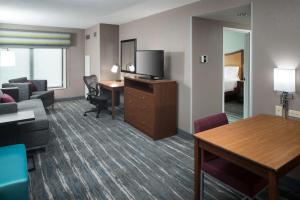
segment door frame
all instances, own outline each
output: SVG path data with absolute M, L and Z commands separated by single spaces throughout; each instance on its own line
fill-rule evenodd
M 246 80 L 244 84 L 244 95 L 243 112 L 244 118 L 246 118 L 252 116 L 252 30 L 247 29 L 235 28 L 227 27 L 223 27 L 223 39 L 224 37 L 224 31 L 231 31 L 245 33 L 249 34 L 249 43 L 248 41 L 249 49 L 249 65 L 248 69 L 245 69 L 246 64 L 245 66 L 244 64 L 244 76 Z M 223 57 L 222 76 L 222 111 L 225 112 L 225 103 L 224 78 L 224 62 L 225 64 L 224 57 L 224 47 L 223 50 Z M 223 40 L 223 44 L 224 46 L 224 42 Z

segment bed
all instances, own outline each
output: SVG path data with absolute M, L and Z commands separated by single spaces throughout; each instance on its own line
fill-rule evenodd
M 225 102 L 231 101 L 234 100 L 242 101 L 243 97 L 243 82 L 244 76 L 243 72 L 244 58 L 244 50 L 240 50 L 235 52 L 225 54 L 224 57 L 224 90 Z

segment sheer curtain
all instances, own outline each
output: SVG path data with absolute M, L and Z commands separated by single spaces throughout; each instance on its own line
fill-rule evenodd
M 13 51 L 15 54 L 15 66 L 0 66 L 0 85 L 2 85 L 2 83 L 7 83 L 9 79 L 11 79 L 21 77 L 30 77 L 30 49 L 23 49 L 19 48 L 17 49 L 9 49 L 9 51 Z M 8 51 L 5 49 L 1 49 L 1 51 Z
M 33 79 L 44 79 L 48 80 L 48 87 L 62 87 L 63 85 L 63 49 L 33 49 Z

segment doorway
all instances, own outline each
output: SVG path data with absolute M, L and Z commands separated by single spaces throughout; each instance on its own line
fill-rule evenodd
M 243 29 L 228 28 L 224 27 L 223 32 L 223 110 L 227 115 L 229 122 L 233 122 L 249 117 L 250 103 L 249 99 L 250 87 L 250 45 L 251 31 Z

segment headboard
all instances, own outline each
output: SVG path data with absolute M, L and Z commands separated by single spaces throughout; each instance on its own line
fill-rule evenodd
M 225 54 L 224 57 L 224 65 L 225 67 L 234 66 L 238 66 L 239 68 L 239 76 L 240 80 L 243 80 L 244 78 L 243 70 L 244 60 L 244 50 L 241 50 L 237 51 Z

